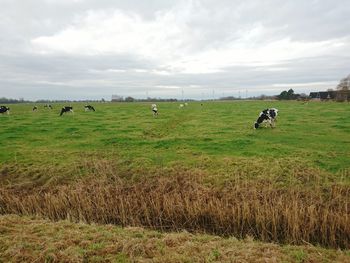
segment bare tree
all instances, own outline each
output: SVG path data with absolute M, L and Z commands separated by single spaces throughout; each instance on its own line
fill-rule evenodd
M 350 75 L 349 75 L 345 78 L 341 79 L 341 80 L 337 87 L 337 91 L 338 90 L 342 91 L 340 90 L 346 91 L 350 90 Z
M 337 86 L 337 93 L 336 100 L 339 101 L 344 101 L 348 100 L 349 102 L 350 94 L 350 75 L 349 75 L 345 78 L 341 79 L 339 84 Z

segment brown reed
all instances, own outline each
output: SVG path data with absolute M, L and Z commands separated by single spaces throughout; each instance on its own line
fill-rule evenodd
M 115 224 L 125 226 L 140 226 L 163 230 L 183 230 L 209 233 L 227 236 L 232 235 L 241 238 L 248 236 L 264 241 L 294 244 L 311 243 L 328 247 L 349 248 L 350 242 L 350 222 L 349 212 L 350 190 L 347 186 L 334 184 L 326 187 L 316 186 L 311 190 L 298 187 L 277 188 L 269 184 L 261 182 L 246 182 L 240 181 L 221 187 L 207 186 L 202 183 L 200 177 L 189 172 L 184 171 L 166 176 L 156 176 L 131 183 L 117 176 L 112 176 L 104 178 L 80 180 L 70 185 L 59 185 L 44 189 L 23 190 L 1 187 L 0 192 L 0 214 L 39 215 L 53 220 L 68 219 L 75 221 Z

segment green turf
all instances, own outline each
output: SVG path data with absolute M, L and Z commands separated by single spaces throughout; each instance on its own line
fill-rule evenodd
M 39 111 L 32 112 L 33 104 L 24 104 L 10 105 L 11 115 L 0 115 L 0 160 L 3 175 L 8 169 L 19 169 L 18 173 L 29 175 L 35 179 L 35 170 L 43 170 L 54 167 L 63 171 L 69 167 L 76 166 L 81 160 L 92 157 L 121 161 L 130 165 L 160 167 L 178 164 L 190 167 L 195 167 L 206 158 L 219 163 L 226 158 L 243 158 L 249 162 L 261 158 L 282 160 L 286 158 L 301 161 L 312 167 L 317 167 L 332 173 L 350 170 L 350 103 L 314 102 L 305 103 L 293 101 L 244 101 L 240 102 L 204 102 L 203 106 L 198 102 L 189 103 L 188 107 L 179 110 L 178 103 L 158 103 L 159 115 L 157 119 L 153 117 L 149 103 L 95 103 L 96 112 L 84 112 L 83 104 L 73 104 L 75 113 L 59 117 L 60 108 L 64 105 L 53 104 L 53 110 L 44 109 L 42 105 L 38 105 Z M 261 110 L 268 107 L 275 107 L 280 109 L 276 129 L 264 128 L 253 130 L 253 124 Z

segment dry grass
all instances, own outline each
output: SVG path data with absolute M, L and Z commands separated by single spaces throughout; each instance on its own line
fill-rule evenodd
M 349 251 L 342 251 L 330 249 L 325 249 L 308 245 L 298 246 L 283 246 L 275 244 L 257 242 L 249 238 L 239 241 L 234 238 L 221 238 L 216 236 L 202 235 L 194 235 L 187 232 L 175 233 L 161 233 L 140 228 L 122 228 L 110 225 L 89 225 L 81 223 L 74 224 L 67 221 L 53 222 L 36 218 L 21 217 L 12 215 L 0 216 L 0 262 L 170 262 L 266 262 L 311 262 L 350 262 L 350 256 Z
M 315 184 L 312 189 L 295 186 L 277 188 L 268 181 L 262 180 L 258 181 L 240 180 L 227 182 L 226 186 L 218 187 L 203 184 L 201 174 L 192 171 L 180 170 L 169 170 L 167 174 L 142 177 L 138 180 L 131 182 L 113 174 L 113 168 L 109 171 L 108 165 L 102 166 L 96 170 L 108 176 L 103 178 L 79 180 L 75 184 L 55 186 L 48 188 L 36 188 L 32 190 L 22 190 L 3 187 L 0 191 L 0 214 L 40 215 L 55 220 L 67 219 L 91 223 L 114 224 L 124 226 L 141 226 L 164 230 L 182 230 L 211 233 L 226 236 L 233 235 L 240 238 L 251 236 L 259 240 L 295 244 L 311 243 L 329 247 L 349 248 L 350 244 L 350 220 L 349 216 L 350 194 L 350 189 L 345 185 L 335 183 L 325 186 Z

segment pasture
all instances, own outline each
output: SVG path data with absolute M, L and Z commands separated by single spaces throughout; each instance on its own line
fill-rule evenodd
M 159 117 L 152 116 L 151 103 L 92 103 L 97 112 L 85 112 L 82 102 L 73 104 L 74 112 L 58 116 L 63 105 L 53 104 L 53 110 L 45 109 L 40 104 L 34 113 L 30 104 L 10 105 L 11 114 L 0 116 L 1 127 L 0 140 L 0 214 L 36 215 L 53 220 L 66 220 L 80 222 L 145 227 L 166 231 L 189 231 L 241 238 L 252 237 L 261 241 L 285 244 L 310 244 L 343 249 L 348 248 L 350 243 L 350 226 L 348 206 L 350 202 L 350 104 L 329 102 L 265 101 L 243 101 L 237 102 L 191 102 L 187 107 L 179 108 L 179 103 L 158 103 Z M 279 114 L 275 128 L 253 129 L 253 125 L 261 110 L 270 107 L 279 108 Z
M 153 119 L 150 107 L 151 103 L 117 103 L 95 104 L 97 112 L 84 112 L 83 104 L 73 104 L 75 113 L 58 117 L 62 105 L 53 105 L 53 110 L 44 109 L 40 104 L 38 112 L 32 112 L 32 105 L 11 105 L 11 115 L 0 116 L 1 125 L 0 142 L 0 156 L 2 179 L 18 183 L 28 182 L 46 183 L 53 177 L 67 181 L 73 176 L 85 176 L 84 163 L 101 159 L 116 162 L 124 169 L 143 169 L 151 167 L 167 167 L 177 165 L 190 168 L 201 167 L 216 173 L 229 160 L 237 160 L 235 166 L 244 166 L 248 175 L 251 169 L 256 168 L 253 163 L 266 162 L 267 167 L 278 161 L 278 165 L 303 166 L 315 168 L 335 174 L 340 173 L 347 174 L 350 164 L 350 105 L 333 103 L 267 102 L 205 102 L 202 107 L 200 103 L 191 103 L 183 109 L 178 108 L 179 103 L 158 103 L 159 116 Z M 251 128 L 261 110 L 272 106 L 280 110 L 276 129 L 264 128 L 257 130 Z

